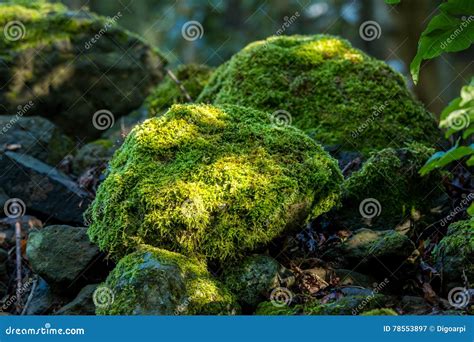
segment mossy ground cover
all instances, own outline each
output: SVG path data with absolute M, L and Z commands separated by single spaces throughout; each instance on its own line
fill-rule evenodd
M 296 35 L 273 37 L 250 44 L 217 69 L 197 101 L 219 104 L 237 104 L 256 108 L 270 113 L 283 110 L 291 114 L 293 125 L 305 131 L 323 145 L 342 147 L 345 150 L 367 152 L 386 147 L 401 147 L 405 142 L 416 141 L 431 145 L 440 137 L 434 119 L 411 95 L 402 76 L 393 70 L 385 63 L 370 57 L 361 51 L 352 47 L 346 40 L 327 35 L 301 36 Z
M 322 148 L 296 128 L 274 126 L 268 114 L 252 109 L 237 106 L 175 105 L 163 116 L 147 120 L 132 131 L 111 162 L 107 177 L 98 190 L 96 199 L 88 212 L 89 238 L 111 254 L 121 256 L 132 250 L 140 242 L 188 255 L 198 254 L 206 258 L 223 260 L 241 257 L 246 252 L 269 242 L 288 229 L 300 227 L 309 216 L 316 217 L 329 210 L 337 203 L 342 177 L 336 162 Z

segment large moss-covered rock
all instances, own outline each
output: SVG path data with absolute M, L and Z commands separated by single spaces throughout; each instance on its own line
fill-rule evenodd
M 248 108 L 236 106 L 174 105 L 164 116 L 150 119 L 135 128 L 111 161 L 109 174 L 98 190 L 96 198 L 87 214 L 90 224 L 89 237 L 103 249 L 113 254 L 124 255 L 140 242 L 189 255 L 200 254 L 208 258 L 221 260 L 238 257 L 246 252 L 270 241 L 287 229 L 300 226 L 309 215 L 317 216 L 331 209 L 338 200 L 341 175 L 336 162 L 321 147 L 299 130 L 291 127 L 279 127 L 271 124 L 268 114 Z
M 146 102 L 150 116 L 161 115 L 174 104 L 184 103 L 196 100 L 196 99 L 203 89 L 207 84 L 212 73 L 213 69 L 205 65 L 194 64 L 180 65 L 174 70 L 173 74 L 176 78 L 176 81 L 169 75 L 155 88 L 147 99 Z
M 0 93 L 0 114 L 11 114 L 15 112 L 18 105 L 24 105 L 31 100 L 35 105 L 25 114 L 47 116 L 67 132 L 82 137 L 100 136 L 101 130 L 95 128 L 92 121 L 94 113 L 104 109 L 109 111 L 117 118 L 128 113 L 142 103 L 150 88 L 162 79 L 165 60 L 158 51 L 145 44 L 141 39 L 122 29 L 116 25 L 122 15 L 117 14 L 114 18 L 104 18 L 85 11 L 75 12 L 58 3 L 53 4 L 42 1 L 7 0 L 0 3 L 0 27 L 3 33 L 0 37 L 0 82 L 2 86 Z
M 397 147 L 407 141 L 417 141 L 432 144 L 439 136 L 434 119 L 411 95 L 402 76 L 394 71 L 385 63 L 377 60 L 352 47 L 347 41 L 329 35 L 317 35 L 313 36 L 285 36 L 271 37 L 263 41 L 258 41 L 250 44 L 217 69 L 197 100 L 216 104 L 231 103 L 257 108 L 278 115 L 285 111 L 291 115 L 293 125 L 304 130 L 325 145 L 342 146 L 344 150 L 350 150 L 366 152 L 386 147 Z
M 204 262 L 175 253 L 160 249 L 147 246 L 141 246 L 139 251 L 129 254 L 120 261 L 102 286 L 109 289 L 110 293 L 108 302 L 101 302 L 96 298 L 97 314 L 116 315 L 225 315 L 237 313 L 239 309 L 233 297 L 227 289 L 210 275 Z
M 406 222 L 410 222 L 409 226 L 416 228 L 430 219 L 430 210 L 437 206 L 444 193 L 443 189 L 442 176 L 439 172 L 434 172 L 424 178 L 417 173 L 434 151 L 419 144 L 410 144 L 409 146 L 399 149 L 387 148 L 375 153 L 365 162 L 360 170 L 352 174 L 344 183 L 343 203 L 336 216 L 341 220 L 344 228 L 353 230 L 369 226 L 373 229 L 393 229 L 398 227 L 403 229 Z
M 439 271 L 441 272 L 445 289 L 448 290 L 456 286 L 465 286 L 465 277 L 472 285 L 474 282 L 474 218 L 471 219 L 454 223 L 449 226 L 447 236 L 442 239 L 434 250 L 433 255 L 434 260 Z

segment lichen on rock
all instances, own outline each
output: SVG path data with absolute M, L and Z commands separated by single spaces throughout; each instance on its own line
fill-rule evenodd
M 322 148 L 302 132 L 292 127 L 281 127 L 271 124 L 268 114 L 252 109 L 237 106 L 175 105 L 163 116 L 150 119 L 135 128 L 112 159 L 107 177 L 98 189 L 96 199 L 88 211 L 89 236 L 101 249 L 122 257 L 140 242 L 188 255 L 198 254 L 211 259 L 236 259 L 251 250 L 274 239 L 288 229 L 299 227 L 310 216 L 316 217 L 329 210 L 337 203 L 342 176 L 336 162 Z
M 206 264 L 200 260 L 164 250 L 143 245 L 135 252 L 126 256 L 120 260 L 116 267 L 109 275 L 105 283 L 100 286 L 107 288 L 111 294 L 107 303 L 99 303 L 96 312 L 100 315 L 217 315 L 229 315 L 238 313 L 239 309 L 232 294 L 207 271 Z
M 325 35 L 305 36 L 296 35 L 272 37 L 250 44 L 217 69 L 199 97 L 197 101 L 218 104 L 234 104 L 252 107 L 272 113 L 278 111 L 287 111 L 291 116 L 293 125 L 305 131 L 321 143 L 328 146 L 338 146 L 346 150 L 366 152 L 387 147 L 399 147 L 402 142 L 418 141 L 431 146 L 440 136 L 434 119 L 410 93 L 402 76 L 382 61 L 377 60 L 354 48 L 345 40 L 333 36 Z

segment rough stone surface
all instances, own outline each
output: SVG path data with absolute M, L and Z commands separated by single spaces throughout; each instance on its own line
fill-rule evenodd
M 287 270 L 274 259 L 268 256 L 262 255 L 256 255 L 247 257 L 235 267 L 229 267 L 224 274 L 224 282 L 228 289 L 235 294 L 237 299 L 242 305 L 255 306 L 267 297 L 274 288 L 279 287 L 283 279 L 292 274 Z
M 0 155 L 0 183 L 10 198 L 17 198 L 23 201 L 26 206 L 26 212 L 32 211 L 42 215 L 46 218 L 51 218 L 66 223 L 83 224 L 83 213 L 90 202 L 88 194 L 80 189 L 75 182 L 62 173 L 51 167 L 32 157 L 12 152 L 6 152 Z
M 99 254 L 98 248 L 89 241 L 87 235 L 86 228 L 61 225 L 53 225 L 30 233 L 26 251 L 27 256 L 33 271 L 42 277 L 56 290 L 62 291 L 66 292 L 75 288 L 82 283 L 81 278 L 87 270 L 89 266 Z
M 95 305 L 93 299 L 93 295 L 98 285 L 96 284 L 92 284 L 84 287 L 74 299 L 53 314 L 58 315 L 95 315 Z
M 28 117 L 12 115 L 0 115 L 0 148 L 5 149 L 13 148 L 16 153 L 27 154 L 53 166 L 57 165 L 66 155 L 73 153 L 74 145 L 73 141 L 59 130 L 53 123 L 46 119 L 38 116 Z

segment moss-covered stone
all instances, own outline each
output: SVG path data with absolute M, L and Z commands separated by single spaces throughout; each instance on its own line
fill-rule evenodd
M 3 33 L 0 37 L 0 82 L 2 86 L 0 93 L 0 114 L 13 114 L 18 106 L 33 101 L 35 105 L 25 115 L 41 115 L 49 118 L 69 134 L 86 138 L 98 137 L 102 131 L 93 126 L 93 114 L 100 110 L 108 110 L 117 118 L 140 106 L 152 86 L 156 85 L 163 77 L 165 60 L 157 50 L 148 46 L 138 37 L 122 29 L 117 24 L 122 16 L 120 12 L 112 18 L 104 18 L 83 10 L 77 12 L 68 10 L 63 4 L 41 1 L 8 0 L 0 3 L 0 27 Z
M 437 172 L 432 173 L 426 177 L 421 177 L 418 172 L 434 151 L 419 144 L 411 144 L 404 148 L 398 149 L 387 148 L 375 153 L 365 162 L 360 170 L 352 174 L 344 183 L 343 205 L 336 215 L 342 220 L 345 227 L 352 230 L 369 226 L 373 229 L 393 229 L 410 219 L 415 227 L 417 222 L 421 225 L 423 220 L 436 205 L 437 201 L 444 193 L 441 173 Z
M 273 289 L 280 286 L 283 279 L 292 274 L 287 270 L 274 259 L 268 256 L 262 255 L 254 255 L 246 258 L 236 266 L 227 268 L 224 273 L 224 282 L 228 289 L 235 294 L 239 302 L 244 305 L 256 307 L 263 299 L 268 298 L 268 296 Z
M 316 299 L 303 304 L 298 304 L 290 307 L 286 306 L 282 307 L 276 306 L 269 302 L 260 303 L 255 313 L 257 315 L 358 315 L 378 309 L 388 310 L 384 307 L 393 305 L 393 298 L 379 294 L 374 293 L 368 296 L 346 296 L 332 302 L 322 303 Z
M 167 110 L 174 104 L 185 103 L 190 102 L 190 99 L 185 94 L 189 95 L 192 101 L 196 100 L 196 99 L 203 89 L 207 84 L 212 73 L 213 69 L 205 65 L 192 64 L 178 66 L 173 72 L 177 79 L 180 85 L 168 75 L 152 92 L 147 98 L 146 103 L 150 116 L 155 116 L 163 114 Z M 182 87 L 185 89 L 186 93 L 180 88 Z
M 219 104 L 229 103 L 252 107 L 272 113 L 281 109 L 288 112 L 292 115 L 292 124 L 306 131 L 319 142 L 331 146 L 341 146 L 345 150 L 366 152 L 387 147 L 397 147 L 408 141 L 417 141 L 432 145 L 440 136 L 433 118 L 411 95 L 402 76 L 393 70 L 385 63 L 370 57 L 359 50 L 354 48 L 346 41 L 333 36 L 324 35 L 304 36 L 295 35 L 273 37 L 250 44 L 217 69 L 197 101 Z
M 392 309 L 384 308 L 380 309 L 376 309 L 365 312 L 362 313 L 361 316 L 395 316 L 399 315 Z
M 259 304 L 255 312 L 255 315 L 259 315 L 270 316 L 279 315 L 288 316 L 295 315 L 302 312 L 302 307 L 298 305 L 296 306 L 291 307 L 285 306 L 277 306 L 272 303 L 272 302 L 267 301 Z
M 411 240 L 406 236 L 394 230 L 379 231 L 375 231 L 368 229 L 361 229 L 356 231 L 353 235 L 342 244 L 336 253 L 340 254 L 344 260 L 344 262 L 347 266 L 373 269 L 381 269 L 381 271 L 391 270 L 393 272 L 399 268 L 412 254 L 415 250 L 415 246 Z
M 442 239 L 433 251 L 433 257 L 436 265 L 442 276 L 445 289 L 449 290 L 454 287 L 459 286 L 465 286 L 464 275 L 473 285 L 474 273 L 474 217 L 469 220 L 461 221 L 454 223 L 449 226 L 447 236 Z
M 117 147 L 113 143 L 113 142 L 107 139 L 100 139 L 87 144 L 86 144 L 79 149 L 76 154 L 73 161 L 73 170 L 76 175 L 80 175 L 87 170 L 91 168 L 105 165 L 109 161 Z
M 298 227 L 311 215 L 315 217 L 331 209 L 337 202 L 342 177 L 335 161 L 318 145 L 296 128 L 271 125 L 269 114 L 238 106 L 174 105 L 165 115 L 148 120 L 134 129 L 112 159 L 108 176 L 98 189 L 96 199 L 88 211 L 89 237 L 103 249 L 115 255 L 123 255 L 139 243 L 144 243 L 189 255 L 200 254 L 208 258 L 221 260 L 235 258 L 275 238 L 288 228 Z
M 109 295 L 110 300 L 97 306 L 96 313 L 102 315 L 207 315 L 234 314 L 238 312 L 238 306 L 230 292 L 221 284 L 210 275 L 204 262 L 175 253 L 148 246 L 141 246 L 138 251 L 128 255 L 119 261 L 115 269 L 111 272 L 104 285 L 114 295 Z

